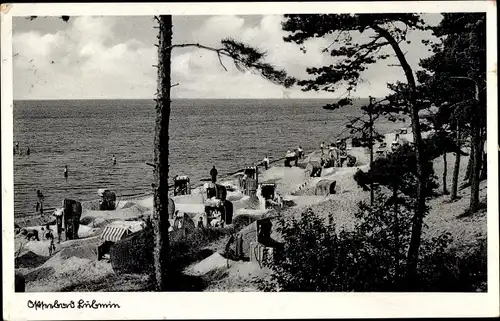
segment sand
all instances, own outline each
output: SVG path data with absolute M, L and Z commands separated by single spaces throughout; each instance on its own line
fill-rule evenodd
M 257 262 L 238 262 L 230 261 L 230 267 L 219 273 L 219 277 L 210 279 L 210 285 L 203 291 L 208 292 L 222 292 L 220 291 L 229 292 L 256 292 L 260 291 L 258 287 L 257 280 L 261 280 L 269 277 L 271 270 L 265 267 L 260 267 Z
M 119 208 L 115 210 L 111 211 L 88 210 L 84 210 L 81 217 L 87 216 L 100 217 L 106 219 L 122 219 L 122 220 L 139 218 L 140 217 L 151 212 L 152 208 L 147 207 L 139 204 L 135 201 L 136 205 L 130 205 L 126 208 Z
M 212 273 L 215 271 L 223 269 L 227 269 L 228 260 L 222 256 L 218 253 L 215 253 L 210 256 L 186 268 L 184 272 L 189 275 L 198 276 L 202 276 L 208 273 Z
M 58 257 L 54 257 L 52 261 L 48 261 L 41 267 L 26 275 L 27 280 L 26 287 L 26 292 L 58 292 L 62 290 L 66 287 L 89 283 L 104 277 L 111 276 L 113 272 L 110 264 L 102 261 L 94 261 L 72 257 L 66 259 L 62 259 Z M 35 280 L 31 280 L 34 276 Z
M 82 217 L 88 225 L 80 225 L 79 234 L 82 239 L 56 244 L 56 254 L 48 258 L 48 241 L 28 241 L 16 237 L 16 249 L 21 249 L 18 264 L 19 268 L 28 278 L 26 291 L 57 291 L 76 284 L 93 282 L 100 278 L 112 275 L 111 266 L 107 263 L 95 260 L 97 246 L 101 241 L 99 235 L 106 225 L 126 226 L 134 231 L 141 229 L 141 222 L 129 221 L 151 213 L 153 206 L 153 196 L 135 200 L 120 201 L 116 211 L 108 211 L 84 210 Z M 306 177 L 304 169 L 296 167 L 271 166 L 268 171 L 260 171 L 259 182 L 276 182 L 277 192 L 283 195 L 285 200 L 294 202 L 296 206 L 284 210 L 280 214 L 287 217 L 299 217 L 308 207 L 325 219 L 332 213 L 338 230 L 344 229 L 349 230 L 353 228 L 356 221 L 354 216 L 359 201 L 368 201 L 369 193 L 362 190 L 353 179 L 353 174 L 359 169 L 368 170 L 368 154 L 364 148 L 348 148 L 348 153 L 357 157 L 357 167 L 330 168 L 323 170 L 321 178 Z M 429 227 L 424 229 L 424 238 L 430 238 L 445 232 L 451 232 L 454 239 L 452 246 L 456 248 L 467 247 L 486 237 L 486 214 L 483 210 L 471 217 L 457 218 L 468 206 L 470 190 L 468 187 L 459 193 L 464 198 L 452 203 L 446 203 L 450 196 L 440 196 L 430 201 L 431 211 L 424 221 Z M 226 259 L 217 252 L 211 256 L 188 267 L 185 272 L 190 275 L 200 276 L 208 280 L 210 284 L 206 291 L 257 291 L 255 278 L 260 279 L 268 277 L 270 272 L 267 268 L 261 268 L 256 262 L 237 262 Z M 202 188 L 195 188 L 190 195 L 173 197 L 178 211 L 186 213 L 196 220 L 204 211 Z M 240 215 L 258 217 L 274 211 L 244 208 L 249 197 L 244 195 L 240 191 L 228 192 L 228 197 L 234 204 L 234 219 Z M 321 179 L 337 180 L 336 195 L 314 195 L 316 185 Z M 242 229 L 245 250 L 256 237 L 256 224 L 250 224 Z M 453 170 L 454 158 L 453 154 L 448 154 L 448 189 L 451 189 L 451 179 Z M 442 158 L 437 158 L 433 164 L 441 185 L 441 177 L 444 168 Z M 316 151 L 306 156 L 305 161 L 319 160 L 320 152 Z M 486 197 L 486 182 L 481 182 L 480 197 L 483 201 Z M 465 173 L 468 157 L 462 157 L 461 174 Z M 389 147 L 395 136 L 391 132 L 385 139 Z M 412 141 L 411 132 L 399 138 Z M 272 237 L 279 240 L 280 236 L 273 230 Z

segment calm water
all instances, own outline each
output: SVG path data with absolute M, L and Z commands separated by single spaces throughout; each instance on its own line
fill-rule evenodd
M 46 199 L 45 207 L 60 206 L 62 198 L 72 198 L 83 201 L 97 199 L 97 188 L 110 188 L 121 194 L 149 192 L 153 178 L 152 168 L 144 163 L 153 159 L 154 102 L 149 100 L 75 100 L 70 101 L 15 101 L 14 106 L 14 142 L 19 142 L 23 155 L 14 155 L 15 215 L 20 216 L 35 209 L 37 188 L 43 191 Z M 236 170 L 262 158 L 267 154 L 271 157 L 281 158 L 287 149 L 296 148 L 299 144 L 307 151 L 318 148 L 321 141 L 332 141 L 343 129 L 342 125 L 356 109 L 345 109 L 332 112 L 321 108 L 328 100 L 290 100 L 176 100 L 172 102 L 170 133 L 170 162 L 171 176 L 178 174 L 190 175 L 194 184 L 201 178 L 206 178 L 212 165 L 216 165 L 220 174 Z M 64 165 L 68 165 L 69 177 L 66 182 L 63 175 Z M 24 155 L 28 145 L 32 151 L 30 156 Z M 117 165 L 112 164 L 112 154 L 116 155 Z M 382 124 L 384 130 L 395 125 Z

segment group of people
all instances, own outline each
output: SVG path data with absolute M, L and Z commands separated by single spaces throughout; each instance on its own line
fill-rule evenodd
M 16 224 L 14 226 L 15 234 L 19 234 L 25 237 L 29 241 L 40 241 L 39 233 L 37 229 L 32 229 L 22 228 Z M 55 237 L 52 231 L 51 227 L 48 222 L 44 227 L 41 228 L 42 234 L 45 238 L 45 239 L 50 241 L 49 248 L 49 256 L 56 250 L 55 243 Z M 54 214 L 56 217 L 56 227 L 58 238 L 58 243 L 62 242 L 61 241 L 62 227 L 62 213 L 60 210 L 58 214 L 57 210 Z
M 301 146 L 297 147 L 299 148 L 292 150 L 294 151 L 288 150 L 287 151 L 285 157 L 285 166 L 289 167 L 293 166 L 291 164 L 292 160 L 295 164 L 295 166 L 298 166 L 298 160 L 304 158 L 304 152 Z
M 22 155 L 22 152 L 19 145 L 19 142 L 16 142 L 13 150 L 14 155 L 19 154 L 17 155 Z M 27 147 L 26 151 L 26 155 L 29 156 L 31 152 L 30 147 Z
M 347 144 L 345 139 L 339 139 L 335 143 L 331 143 L 328 148 L 328 152 L 325 158 L 325 142 L 322 142 L 320 146 L 321 152 L 321 166 L 325 166 L 329 162 L 335 167 L 342 167 L 344 162 L 347 160 Z
M 292 152 L 291 150 L 287 150 L 286 157 L 297 157 L 298 159 L 302 159 L 304 156 L 304 152 L 301 146 L 300 146 Z

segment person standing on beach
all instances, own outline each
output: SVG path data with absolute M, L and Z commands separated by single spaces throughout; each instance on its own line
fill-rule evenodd
M 115 164 L 117 163 L 115 155 L 112 156 L 113 165 L 117 165 Z
M 45 235 L 46 239 L 49 240 L 50 240 L 49 251 L 49 256 L 55 251 L 54 236 L 51 229 L 49 224 L 47 222 L 46 227 L 46 229 L 47 231 Z
M 28 147 L 26 151 L 26 155 L 29 156 L 30 154 L 30 148 Z
M 304 157 L 303 150 L 301 146 L 299 146 L 297 150 L 298 152 L 298 156 L 299 158 L 303 158 Z
M 60 208 L 54 212 L 54 216 L 56 217 L 56 229 L 58 237 L 58 243 L 62 242 L 61 241 L 62 230 L 63 220 L 63 216 L 64 208 Z
M 210 174 L 212 183 L 216 183 L 218 171 L 216 170 L 215 166 L 215 164 L 211 170 L 210 169 Z
M 341 167 L 340 160 L 340 150 L 338 145 L 334 145 L 333 149 L 332 150 L 335 163 L 336 168 L 337 167 Z
M 40 211 L 40 214 L 43 215 L 43 207 L 44 197 L 43 193 L 39 190 L 37 190 L 37 195 L 38 201 L 36 206 L 36 210 L 37 212 Z
M 265 170 L 268 170 L 269 166 L 269 159 L 267 155 L 266 155 L 264 159 L 263 158 L 263 163 L 265 167 Z
M 320 146 L 321 150 L 321 154 L 324 155 L 324 142 L 322 142 Z
M 64 177 L 67 181 L 68 177 L 68 169 L 67 165 L 65 165 L 64 172 Z

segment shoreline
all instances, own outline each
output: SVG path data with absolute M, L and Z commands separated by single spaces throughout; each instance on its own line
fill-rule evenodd
M 121 201 L 144 200 L 153 196 L 153 192 L 148 192 L 144 191 L 139 193 L 121 195 L 117 195 L 117 204 Z M 39 220 L 41 216 L 39 212 L 28 212 L 18 217 L 14 217 L 14 222 L 17 224 L 23 224 L 23 227 L 31 227 L 23 223 L 27 221 Z M 226 180 L 232 177 L 236 174 L 243 171 L 248 166 L 260 166 L 261 161 L 255 161 L 250 164 L 244 166 L 244 167 L 237 170 L 224 173 L 218 176 L 218 180 Z M 192 185 L 192 191 L 201 187 L 207 182 L 210 181 L 210 178 L 202 178 Z M 49 207 L 44 209 L 44 213 L 42 217 L 48 217 L 50 218 L 57 207 Z M 319 149 L 314 149 L 307 154 L 304 154 L 303 159 L 310 159 L 315 156 L 317 156 Z M 99 198 L 97 198 L 81 201 L 83 208 L 86 205 L 98 202 Z M 285 157 L 279 157 L 277 158 L 271 158 L 269 164 L 271 165 L 279 162 L 285 160 Z M 384 134 L 386 141 L 390 141 L 390 136 L 394 137 L 394 132 L 397 130 L 392 130 Z M 411 136 L 411 129 L 408 127 L 408 133 L 400 137 Z M 175 185 L 169 183 L 169 194 L 171 193 L 170 189 Z M 332 142 L 340 138 L 340 135 L 338 135 Z M 368 148 L 362 148 L 366 151 Z M 38 226 L 36 225 L 30 225 L 33 226 Z M 351 139 L 348 139 L 349 142 Z
M 38 241 L 29 241 L 16 237 L 16 270 L 29 276 L 27 292 L 56 292 L 68 287 L 75 287 L 81 291 L 81 278 L 85 278 L 89 284 L 100 284 L 102 278 L 109 277 L 120 279 L 120 275 L 115 272 L 110 262 L 104 261 L 96 261 L 97 247 L 106 226 L 128 226 L 139 229 L 140 221 L 135 220 L 151 214 L 153 203 L 150 197 L 142 200 L 134 199 L 130 201 L 122 200 L 115 211 L 84 210 L 82 218 L 87 217 L 86 221 L 95 220 L 96 226 L 92 223 L 80 225 L 79 238 L 75 240 L 68 240 L 56 245 L 57 249 L 51 256 L 48 252 L 49 241 L 42 239 Z M 306 177 L 304 168 L 296 167 L 273 166 L 259 175 L 262 181 L 276 180 L 277 190 L 289 204 L 283 211 L 281 215 L 298 218 L 305 209 L 310 208 L 320 217 L 325 218 L 330 214 L 335 215 L 337 229 L 351 229 L 356 220 L 354 215 L 358 202 L 366 200 L 369 195 L 361 190 L 353 178 L 355 171 L 359 169 L 366 170 L 369 165 L 361 163 L 351 167 L 337 167 L 325 169 L 321 177 Z M 466 195 L 470 194 L 470 190 L 460 191 L 461 197 L 457 202 L 444 202 L 445 194 L 430 200 L 432 210 L 425 219 L 432 223 L 433 228 L 424 232 L 423 237 L 433 237 L 445 231 L 465 236 L 454 241 L 451 247 L 465 253 L 469 247 L 477 245 L 486 236 L 484 221 L 485 215 L 479 215 L 475 218 L 466 220 L 460 219 L 456 214 L 464 211 L 468 203 Z M 256 232 L 255 224 L 251 224 L 251 218 L 265 217 L 273 213 L 271 209 L 251 209 L 245 206 L 248 195 L 232 200 L 234 207 L 233 220 L 240 215 L 245 223 L 241 229 L 245 249 L 251 243 Z M 261 275 L 263 273 L 257 262 L 231 261 L 234 266 L 233 274 L 222 278 L 227 284 L 221 286 L 220 291 L 233 290 L 239 286 L 235 280 L 243 278 L 245 284 L 251 281 L 252 277 Z M 195 222 L 203 211 L 202 197 L 199 189 L 192 189 L 192 195 L 174 196 L 175 208 Z M 186 272 L 202 267 L 209 272 L 216 268 L 222 245 L 228 240 L 223 237 L 209 243 L 206 247 L 212 249 L 213 254 L 205 258 L 196 258 L 184 268 Z M 328 195 L 316 194 L 317 183 L 324 179 L 337 181 L 336 193 Z M 353 155 L 360 155 L 365 162 L 368 158 L 366 148 L 347 146 Z M 321 156 L 321 151 L 315 150 L 305 156 L 303 161 L 307 162 Z M 438 176 L 442 171 L 442 161 L 440 157 L 434 161 Z M 219 282 L 217 278 L 210 281 L 206 291 L 218 287 Z M 480 197 L 486 199 L 486 181 L 482 185 Z M 241 275 L 240 268 L 248 270 L 248 274 Z M 412 138 L 411 132 L 399 138 Z M 386 140 L 394 139 L 392 134 L 386 134 Z M 463 167 L 468 161 L 464 156 L 461 160 Z M 105 289 L 114 289 L 113 284 L 107 284 Z M 447 179 L 451 182 L 451 172 Z M 454 156 L 450 155 L 450 163 Z M 223 266 L 227 265 L 224 258 Z M 224 177 L 230 177 L 227 172 Z M 220 182 L 224 183 L 222 176 Z

